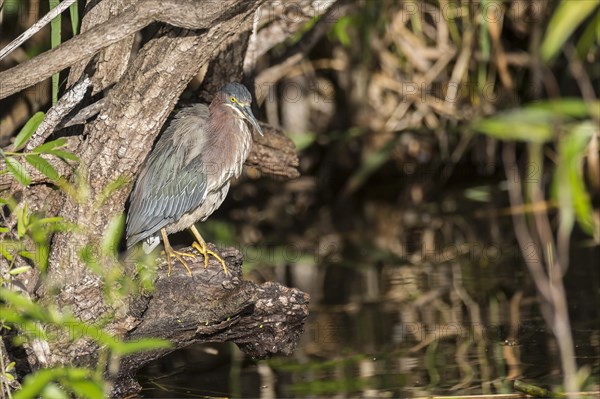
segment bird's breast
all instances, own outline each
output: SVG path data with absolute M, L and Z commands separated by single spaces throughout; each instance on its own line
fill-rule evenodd
M 209 186 L 213 189 L 219 189 L 222 185 L 227 183 L 233 178 L 237 178 L 241 173 L 245 161 L 249 154 L 252 142 L 252 139 L 248 127 L 241 121 L 241 126 L 236 126 L 234 131 L 219 138 L 209 152 L 211 155 L 208 167 L 213 173 L 208 179 Z

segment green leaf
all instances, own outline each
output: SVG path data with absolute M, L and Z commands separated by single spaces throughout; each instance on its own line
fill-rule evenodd
M 15 392 L 13 398 L 18 399 L 33 398 L 38 396 L 52 398 L 67 398 L 69 397 L 60 386 L 70 389 L 81 397 L 94 399 L 103 397 L 103 393 L 98 397 L 98 389 L 90 387 L 90 383 L 98 386 L 98 383 L 94 383 L 89 369 L 69 367 L 57 367 L 55 368 L 41 369 L 26 377 L 20 390 Z
M 20 251 L 18 254 L 23 257 L 31 260 L 34 261 L 36 260 L 36 254 L 29 251 Z
M 588 25 L 583 32 L 579 35 L 579 39 L 576 45 L 578 55 L 581 59 L 585 59 L 590 51 L 594 51 L 595 44 L 597 41 L 600 42 L 600 27 L 600 12 L 597 12 L 596 14 Z
M 143 338 L 135 341 L 123 342 L 114 342 L 111 348 L 117 355 L 124 356 L 134 353 L 144 351 L 160 349 L 166 349 L 171 347 L 171 343 L 167 340 L 152 338 Z
M 486 203 L 490 201 L 491 197 L 491 191 L 489 186 L 476 186 L 465 189 L 464 194 L 465 197 L 473 201 L 483 202 Z
M 48 217 L 46 218 L 42 218 L 36 221 L 35 223 L 38 224 L 43 224 L 52 223 L 63 222 L 65 218 L 61 217 Z
M 299 152 L 307 148 L 313 143 L 314 143 L 316 139 L 316 135 L 314 132 L 296 133 L 288 132 L 287 135 L 293 142 L 295 146 L 297 151 Z
M 34 133 L 38 127 L 44 119 L 45 115 L 43 112 L 37 112 L 27 121 L 19 133 L 16 137 L 14 141 L 14 151 L 18 150 L 24 146 Z
M 129 179 L 121 175 L 111 182 L 104 187 L 96 202 L 95 207 L 99 209 L 103 205 L 105 201 L 109 198 L 118 190 L 124 186 L 129 183 Z
M 77 395 L 75 396 L 81 398 L 102 399 L 105 397 L 103 390 L 102 384 L 98 382 L 91 380 L 82 379 L 80 380 L 74 380 L 64 383 L 69 390 L 73 391 Z
M 69 399 L 69 395 L 65 391 L 63 387 L 56 383 L 51 382 L 44 388 L 40 395 L 41 399 Z
M 30 313 L 34 313 L 42 309 L 30 300 L 30 299 L 16 292 L 10 290 L 6 288 L 0 288 L 0 298 L 8 304 L 22 312 Z M 3 317 L 5 315 L 2 313 Z
M 12 198 L 8 198 L 0 197 L 0 204 L 5 205 L 7 205 L 11 211 L 16 207 L 17 203 Z
M 76 224 L 68 222 L 64 220 L 46 223 L 35 220 L 29 223 L 29 228 L 30 236 L 38 246 L 38 253 L 42 247 L 47 246 L 53 233 L 67 231 L 73 233 L 81 233 L 84 229 Z
M 27 213 L 27 205 L 25 202 L 24 206 L 19 208 L 17 212 L 17 232 L 18 238 L 22 238 L 26 233 L 29 219 Z
M 51 48 L 54 48 L 61 44 L 61 33 L 62 17 L 59 13 L 51 22 Z M 57 73 L 52 76 L 52 104 L 55 105 L 58 100 L 59 78 L 60 75 Z M 50 10 L 58 6 L 61 0 L 49 0 L 49 8 Z
M 348 29 L 352 24 L 352 17 L 348 16 L 344 16 L 337 21 L 334 25 L 332 31 L 335 37 L 344 47 L 348 47 L 351 45 L 352 41 L 348 33 Z
M 586 187 L 583 172 L 583 159 L 588 144 L 596 128 L 592 122 L 587 121 L 573 126 L 567 135 L 559 142 L 558 150 L 559 158 L 553 180 L 552 193 L 558 204 L 560 212 L 561 225 L 569 234 L 575 219 L 577 220 L 582 229 L 591 235 L 594 229 L 593 210 L 590 197 Z
M 29 266 L 22 266 L 12 269 L 11 269 L 9 273 L 12 275 L 18 275 L 23 273 L 31 269 L 31 267 Z
M 31 179 L 29 175 L 21 163 L 15 159 L 11 157 L 5 157 L 6 166 L 8 170 L 14 177 L 18 182 L 25 186 L 27 186 L 31 183 Z
M 46 153 L 54 155 L 64 160 L 69 160 L 79 162 L 79 157 L 78 157 L 74 154 L 70 152 L 59 150 L 46 150 Z
M 17 252 L 21 247 L 21 243 L 16 241 L 12 240 L 3 239 L 0 243 L 0 254 L 6 259 L 10 262 L 13 258 L 13 252 Z
M 54 167 L 46 160 L 40 156 L 35 154 L 30 154 L 25 157 L 26 161 L 38 170 L 43 174 L 50 179 L 54 181 L 59 180 L 60 176 Z
M 76 0 L 69 8 L 71 24 L 73 36 L 77 35 L 79 30 L 79 16 L 78 3 Z
M 555 100 L 549 100 L 533 103 L 527 106 L 527 108 L 545 110 L 562 117 L 577 118 L 586 118 L 591 117 L 600 118 L 600 101 L 593 101 L 587 102 L 579 98 L 562 98 Z
M 505 112 L 492 117 L 476 121 L 470 126 L 475 130 L 501 140 L 513 140 L 537 143 L 543 143 L 552 139 L 553 135 L 552 123 L 554 118 L 553 114 L 549 109 L 522 108 Z
M 14 370 L 16 363 L 16 362 L 12 361 L 14 362 L 10 362 L 7 366 L 6 365 L 5 372 L 12 372 Z
M 566 40 L 570 37 L 573 32 L 587 17 L 593 13 L 600 3 L 596 0 L 579 0 L 577 1 L 564 1 L 559 4 L 550 21 L 540 50 L 540 54 L 543 61 L 547 62 L 551 60 L 558 54 Z
M 116 254 L 118 250 L 120 240 L 124 230 L 125 222 L 125 218 L 123 214 L 119 214 L 121 215 L 114 216 L 109 222 L 104 232 L 102 239 L 101 249 L 104 254 Z
M 25 378 L 21 389 L 14 393 L 14 399 L 27 399 L 37 397 L 52 380 L 53 379 L 52 370 L 47 369 L 45 370 L 39 370 L 39 371 L 29 375 Z
M 66 138 L 60 138 L 40 145 L 36 147 L 32 150 L 32 152 L 37 153 L 45 153 L 46 151 L 65 146 L 67 142 Z

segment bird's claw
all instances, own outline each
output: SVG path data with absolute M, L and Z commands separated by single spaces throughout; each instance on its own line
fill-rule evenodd
M 199 253 L 203 255 L 204 259 L 204 265 L 205 269 L 208 268 L 208 260 L 209 255 L 212 256 L 221 263 L 225 275 L 230 275 L 225 262 L 218 254 L 213 251 L 209 250 L 207 246 L 203 246 L 197 242 L 192 243 L 192 247 L 196 249 Z
M 186 257 L 195 257 L 195 255 L 183 252 L 176 251 L 171 249 L 172 250 L 165 251 L 166 257 L 167 257 L 168 273 L 168 277 L 170 277 L 171 270 L 172 266 L 171 258 L 175 258 L 180 261 L 183 266 L 185 267 L 188 272 L 189 275 L 192 276 L 192 274 L 191 270 L 183 258 Z

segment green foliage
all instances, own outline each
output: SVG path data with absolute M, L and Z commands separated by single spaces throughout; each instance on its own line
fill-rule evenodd
M 332 34 L 343 46 L 348 47 L 351 45 L 351 39 L 348 33 L 349 26 L 353 24 L 353 17 L 349 16 L 343 16 L 335 23 L 332 29 Z
M 565 42 L 583 21 L 591 15 L 598 7 L 600 3 L 594 0 L 586 0 L 582 1 L 561 1 L 551 19 L 540 51 L 542 60 L 547 63 L 557 56 Z
M 52 335 L 59 336 L 66 336 L 72 341 L 84 338 L 90 339 L 102 347 L 107 348 L 113 355 L 122 356 L 150 349 L 161 349 L 170 347 L 169 341 L 154 339 L 142 339 L 135 341 L 127 342 L 107 332 L 100 326 L 79 321 L 66 310 L 60 310 L 52 305 L 41 305 L 32 301 L 18 293 L 4 288 L 0 288 L 0 298 L 3 302 L 0 306 L 1 321 L 18 327 L 23 334 L 31 339 L 39 338 L 40 326 L 44 332 L 43 336 L 48 340 Z M 32 330 L 23 326 L 30 327 L 32 322 L 39 324 Z
M 27 121 L 21 130 L 16 137 L 14 141 L 14 151 L 21 149 L 31 137 L 41 123 L 44 119 L 45 115 L 43 112 L 37 112 Z
M 48 151 L 51 151 L 62 147 L 66 145 L 68 141 L 64 138 L 61 138 L 39 145 L 32 150 L 33 153 L 41 154 L 39 153 L 48 153 Z
M 14 231 L 5 226 L 0 226 L 0 231 L 4 236 L 0 244 L 0 254 L 9 264 L 8 270 L 0 279 L 0 330 L 16 329 L 18 333 L 15 341 L 17 345 L 33 340 L 52 342 L 67 337 L 72 342 L 82 339 L 90 340 L 98 345 L 100 353 L 97 365 L 94 369 L 66 367 L 59 367 L 41 370 L 28 376 L 23 383 L 22 389 L 15 394 L 15 398 L 44 397 L 76 397 L 99 398 L 105 397 L 110 386 L 103 377 L 109 361 L 118 363 L 119 358 L 142 351 L 166 348 L 171 344 L 166 340 L 148 339 L 126 342 L 104 328 L 112 317 L 111 313 L 104 315 L 94 324 L 82 322 L 73 316 L 68 309 L 61 309 L 50 301 L 43 304 L 31 301 L 28 297 L 4 287 L 11 287 L 18 276 L 35 268 L 43 280 L 47 270 L 51 237 L 55 232 L 68 231 L 77 234 L 86 234 L 87 226 L 79 226 L 67 222 L 61 217 L 50 217 L 38 212 L 31 212 L 26 202 L 17 202 L 10 198 L 0 198 L 0 203 L 17 220 Z M 155 260 L 148 256 L 131 255 L 127 265 L 118 258 L 118 248 L 124 229 L 125 219 L 123 215 L 119 215 L 109 222 L 100 241 L 97 245 L 91 243 L 80 249 L 79 254 L 86 265 L 103 280 L 104 300 L 116 310 L 131 296 L 152 290 L 156 274 Z M 50 161 L 55 157 L 65 162 L 80 161 L 77 156 L 63 149 L 68 142 L 64 137 L 40 145 L 27 152 L 19 151 L 25 147 L 44 117 L 44 113 L 38 113 L 31 118 L 17 136 L 13 152 L 0 151 L 6 167 L 0 174 L 10 173 L 20 184 L 29 185 L 32 179 L 24 166 L 29 165 L 44 175 L 60 189 L 77 201 L 88 201 L 90 189 L 85 173 L 81 167 L 78 173 L 74 173 L 74 183 L 68 182 Z M 128 183 L 128 179 L 119 177 L 106 186 L 92 208 L 98 211 L 108 198 Z M 1 378 L 10 380 L 11 370 L 1 370 Z M 19 257 L 28 263 L 16 262 Z
M 501 140 L 513 140 L 534 143 L 543 143 L 551 141 L 555 136 L 557 127 L 572 120 L 582 118 L 600 117 L 600 102 L 587 103 L 580 99 L 567 99 L 543 101 L 519 108 L 510 110 L 500 113 L 495 116 L 478 120 L 470 126 L 475 130 Z
M 577 51 L 578 55 L 581 59 L 585 59 L 586 55 L 590 52 L 595 43 L 600 43 L 600 12 L 597 12 L 590 23 L 587 26 L 584 31 L 581 35 L 577 43 Z
M 9 157 L 4 157 L 5 163 L 7 169 L 15 178 L 21 185 L 27 186 L 31 183 L 31 179 L 28 173 L 20 162 L 13 158 Z
M 307 148 L 314 143 L 317 137 L 315 133 L 311 132 L 296 133 L 292 132 L 286 132 L 286 135 L 293 141 L 297 151 L 300 152 Z
M 66 162 L 70 161 L 79 162 L 79 158 L 74 154 L 68 151 L 62 149 L 67 143 L 66 138 L 61 138 L 45 143 L 33 148 L 31 152 L 18 152 L 23 149 L 45 117 L 44 113 L 38 112 L 29 119 L 16 137 L 13 146 L 13 151 L 4 151 L 0 150 L 0 156 L 4 161 L 6 169 L 0 171 L 0 175 L 10 173 L 21 185 L 28 186 L 31 184 L 31 177 L 25 166 L 18 158 L 22 158 L 28 164 L 32 166 L 73 198 L 78 198 L 79 191 L 63 178 L 52 164 L 45 158 L 40 155 L 52 156 L 56 157 Z
M 59 180 L 60 176 L 54 167 L 46 160 L 38 155 L 34 154 L 29 155 L 25 156 L 25 160 L 30 164 L 51 180 L 55 181 Z
M 553 180 L 553 187 L 552 194 L 559 207 L 562 227 L 571 231 L 575 219 L 588 234 L 593 234 L 594 230 L 593 210 L 589 193 L 587 191 L 583 174 L 583 159 L 587 146 L 597 127 L 592 121 L 585 121 L 571 126 L 565 136 L 559 141 L 558 150 L 559 158 Z
M 79 16 L 78 3 L 76 0 L 69 8 L 70 16 L 72 31 L 73 36 L 77 35 L 79 30 Z
M 51 48 L 54 48 L 61 44 L 61 30 L 62 18 L 59 13 L 51 22 Z M 54 105 L 58 102 L 59 79 L 60 75 L 58 73 L 53 75 L 52 76 L 52 104 Z M 49 8 L 50 10 L 58 6 L 60 2 L 59 0 L 49 0 Z
M 534 103 L 529 106 L 534 109 L 540 109 L 549 111 L 561 118 L 600 118 L 600 101 L 594 101 L 586 102 L 579 98 L 562 98 L 555 100 L 547 100 Z
M 102 379 L 98 379 L 91 370 L 83 368 L 65 367 L 51 368 L 40 370 L 26 377 L 21 390 L 17 391 L 14 396 L 15 399 L 22 399 L 38 397 L 47 398 L 69 398 L 71 394 L 81 398 L 101 399 L 105 397 L 104 392 Z
M 128 184 L 130 180 L 122 176 L 119 176 L 114 180 L 104 187 L 95 205 L 96 208 L 100 208 L 104 203 L 108 199 L 116 192 L 120 189 L 124 187 Z
M 594 121 L 600 117 L 600 102 L 585 102 L 580 99 L 563 99 L 538 102 L 531 105 L 501 113 L 496 116 L 476 121 L 470 126 L 475 130 L 501 140 L 511 140 L 522 141 L 533 145 L 547 143 L 551 141 L 558 141 L 558 158 L 553 179 L 552 196 L 559 206 L 562 228 L 567 230 L 569 235 L 575 220 L 589 235 L 594 233 L 593 211 L 590 197 L 587 191 L 583 174 L 583 159 L 589 142 L 597 127 Z
M 69 313 L 68 309 L 59 309 L 53 304 L 39 304 L 20 294 L 5 288 L 0 288 L 0 329 L 10 327 L 19 329 L 19 340 L 16 344 L 35 339 L 45 341 L 68 338 L 72 342 L 82 339 L 88 339 L 93 341 L 114 359 L 142 351 L 168 348 L 171 344 L 167 341 L 156 339 L 142 339 L 134 341 L 125 341 L 104 330 L 103 325 L 109 318 L 99 324 L 93 324 L 82 322 Z M 105 397 L 105 383 L 102 377 L 107 364 L 101 355 L 97 368 L 102 372 L 96 373 L 90 369 L 78 369 L 67 367 L 63 367 L 41 370 L 27 377 L 22 388 L 15 397 L 31 397 L 48 395 L 47 391 L 61 393 L 65 395 L 74 394 L 78 397 Z M 117 294 L 121 291 L 115 290 L 112 300 L 123 300 L 123 296 Z M 107 286 L 114 286 L 117 280 L 105 279 Z M 107 239 L 105 243 L 111 242 Z
M 56 232 L 68 230 L 73 230 L 77 227 L 66 222 L 60 217 L 46 217 L 42 214 L 37 213 L 31 214 L 28 209 L 27 203 L 16 204 L 15 201 L 8 199 L 2 199 L 2 203 L 7 206 L 10 212 L 16 216 L 17 222 L 17 240 L 12 240 L 5 237 L 0 245 L 0 255 L 6 259 L 10 265 L 10 273 L 14 276 L 23 272 L 23 268 L 13 269 L 15 255 L 24 257 L 34 262 L 37 268 L 43 272 L 47 269 L 50 239 L 51 235 Z M 32 242 L 33 247 L 27 248 L 25 242 Z M 31 241 L 25 241 L 25 237 L 31 238 Z M 5 227 L 4 232 L 9 232 Z

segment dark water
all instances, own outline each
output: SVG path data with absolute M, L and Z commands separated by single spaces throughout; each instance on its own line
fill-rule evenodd
M 142 375 L 145 397 L 253 397 L 269 398 L 340 397 L 420 397 L 430 395 L 469 395 L 513 392 L 507 380 L 516 378 L 540 386 L 555 388 L 562 384 L 562 375 L 557 344 L 541 316 L 534 287 L 516 245 L 492 248 L 463 243 L 425 256 L 412 257 L 396 262 L 367 262 L 359 256 L 331 264 L 294 264 L 277 271 L 276 275 L 287 276 L 282 282 L 298 287 L 312 294 L 311 312 L 306 324 L 304 335 L 294 355 L 256 362 L 245 358 L 234 345 L 199 346 L 175 353 L 145 369 Z M 584 391 L 600 390 L 600 273 L 598 248 L 582 243 L 574 246 L 572 264 L 565 281 L 567 289 L 578 364 L 585 378 Z
M 463 167 L 442 185 L 426 173 L 414 174 L 411 181 L 404 174 L 373 176 L 368 187 L 342 200 L 333 186 L 317 178 L 313 191 L 302 192 L 267 181 L 242 183 L 231 192 L 236 201 L 225 202 L 228 209 L 219 209 L 227 223 L 241 224 L 229 244 L 242 242 L 258 251 L 247 251 L 244 266 L 249 278 L 260 281 L 273 280 L 311 294 L 310 312 L 301 341 L 293 355 L 255 362 L 245 357 L 234 345 L 200 346 L 181 351 L 150 366 L 142 373 L 145 397 L 218 397 L 277 398 L 366 397 L 385 398 L 514 393 L 509 381 L 516 380 L 559 391 L 563 381 L 558 344 L 542 315 L 535 286 L 523 258 L 540 257 L 545 249 L 529 244 L 522 253 L 515 237 L 509 201 L 501 182 L 506 178 L 501 173 L 482 179 L 473 167 Z M 582 391 L 600 391 L 600 247 L 575 228 L 571 245 L 570 268 L 564 279 Z M 265 193 L 250 202 L 245 192 Z M 260 239 L 253 242 L 243 237 L 259 235 Z M 429 187 L 421 200 L 419 188 Z M 218 237 L 214 229 L 208 236 Z M 290 253 L 290 243 L 297 245 Z

